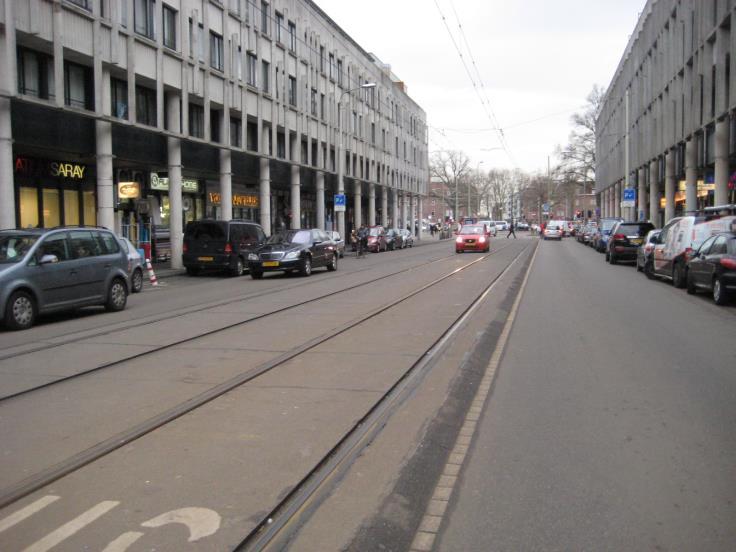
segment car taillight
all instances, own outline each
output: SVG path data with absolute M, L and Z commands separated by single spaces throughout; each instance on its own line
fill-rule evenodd
M 232 253 L 232 247 L 230 243 L 228 243 L 225 245 L 224 252 L 228 254 Z
M 736 270 L 736 259 L 726 258 L 722 258 L 720 261 L 721 266 L 722 266 L 727 269 L 732 270 Z
M 459 235 L 456 239 L 457 244 L 458 243 L 462 243 L 463 242 L 463 238 L 460 236 Z
M 613 237 L 614 240 L 622 240 L 626 239 L 626 236 L 623 234 L 614 234 Z
M 183 253 L 187 253 L 188 251 L 188 247 L 186 243 L 183 244 L 183 250 L 182 248 Z

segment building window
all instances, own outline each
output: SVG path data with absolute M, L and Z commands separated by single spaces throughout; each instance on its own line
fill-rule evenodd
M 221 143 L 222 141 L 221 131 L 223 112 L 215 109 L 210 109 L 210 140 L 214 142 Z
M 296 52 L 296 23 L 289 21 L 288 25 L 289 35 L 289 47 L 292 52 Z
M 371 123 L 371 140 L 373 145 L 375 145 L 376 141 L 376 130 L 375 123 Z
M 270 65 L 267 61 L 262 61 L 262 76 L 261 83 L 262 89 L 264 93 L 270 93 Z
M 258 151 L 258 126 L 256 122 L 248 121 L 246 127 L 247 137 L 247 149 L 251 151 Z
M 197 31 L 195 34 L 193 21 L 190 17 L 189 22 L 189 36 L 190 52 L 189 54 L 190 58 L 194 58 L 196 53 L 198 61 L 204 62 L 204 31 L 203 24 L 199 23 Z
M 64 67 L 64 82 L 65 104 L 68 106 L 92 110 L 94 109 L 92 82 L 92 73 L 89 68 L 69 62 L 65 62 Z
M 335 67 L 334 69 L 335 62 L 335 58 L 333 53 L 329 54 L 329 65 L 328 70 L 330 79 L 334 79 L 334 73 Z
M 256 88 L 257 84 L 257 70 L 256 72 L 257 64 L 257 59 L 254 54 L 248 53 L 246 57 L 247 61 L 247 84 Z
M 202 138 L 204 137 L 204 110 L 202 106 L 189 103 L 189 135 L 193 137 Z
M 317 115 L 317 90 L 315 89 L 311 89 L 310 102 L 311 114 L 316 117 Z
M 55 91 L 53 64 L 53 58 L 43 54 L 23 48 L 17 48 L 17 67 L 18 89 L 19 93 L 30 96 L 43 99 L 55 98 Z
M 163 42 L 164 46 L 172 50 L 176 50 L 176 11 L 168 6 L 163 4 Z
M 269 13 L 270 8 L 267 2 L 261 1 L 261 33 L 268 35 L 270 11 Z
M 338 85 L 341 86 L 343 85 L 343 64 L 342 60 L 338 60 L 337 63 L 337 73 Z
M 237 50 L 235 55 L 232 60 L 232 73 L 236 76 L 238 80 L 242 80 L 243 76 L 242 65 L 243 67 L 242 60 L 242 50 L 241 46 L 237 46 Z
M 127 82 L 119 79 L 111 78 L 111 113 L 113 117 L 124 119 L 128 119 L 128 89 Z
M 136 122 L 150 126 L 156 126 L 156 94 L 155 90 L 150 89 L 137 85 L 135 89 L 136 95 Z
M 285 135 L 282 131 L 277 134 L 277 157 L 283 159 L 286 157 L 285 144 Z
M 288 100 L 289 104 L 295 107 L 297 106 L 297 87 L 296 78 L 290 75 L 289 77 Z
M 229 10 L 233 13 L 240 15 L 241 11 L 240 0 L 229 0 Z
M 284 23 L 284 18 L 283 14 L 279 12 L 275 12 L 275 33 L 277 42 L 282 42 L 282 30 Z
M 134 7 L 134 28 L 136 33 L 151 39 L 154 39 L 154 8 L 155 0 L 135 0 Z
M 325 94 L 321 94 L 320 97 L 320 117 L 323 121 L 325 118 Z
M 91 1 L 92 0 L 67 0 L 68 2 L 78 6 L 86 10 L 90 11 L 92 10 Z
M 320 46 L 320 57 L 319 62 L 320 68 L 320 72 L 324 74 L 325 72 L 325 50 L 324 46 Z
M 222 71 L 224 67 L 223 58 L 223 41 L 222 36 L 210 31 L 210 63 L 211 67 L 217 70 Z

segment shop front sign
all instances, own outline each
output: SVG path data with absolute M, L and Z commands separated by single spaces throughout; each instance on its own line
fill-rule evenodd
M 232 206 L 242 208 L 259 208 L 259 199 L 258 195 L 252 194 L 233 194 L 232 199 Z M 209 192 L 209 202 L 214 205 L 219 205 L 221 202 L 221 194 L 218 192 Z
M 34 177 L 41 177 L 48 176 L 78 180 L 84 180 L 87 170 L 87 166 L 82 164 L 59 161 L 51 161 L 25 157 L 17 156 L 15 162 L 15 172 L 23 176 Z
M 169 177 L 161 177 L 156 173 L 151 173 L 150 178 L 150 189 L 157 191 L 169 191 Z M 198 180 L 182 178 L 181 183 L 182 192 L 191 193 L 199 193 L 199 185 Z
M 129 182 L 118 182 L 118 197 L 121 199 L 136 199 L 140 197 L 140 183 L 133 181 Z

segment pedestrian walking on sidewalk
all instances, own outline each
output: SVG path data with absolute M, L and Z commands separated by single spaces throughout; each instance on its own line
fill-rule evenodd
M 506 235 L 507 240 L 512 234 L 515 240 L 516 239 L 517 239 L 514 228 L 515 224 L 513 220 L 514 219 L 512 219 L 509 226 L 509 230 L 507 236 Z

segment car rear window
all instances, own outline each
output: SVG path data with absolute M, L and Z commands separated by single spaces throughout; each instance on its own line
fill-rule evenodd
M 200 222 L 196 223 L 191 223 L 186 226 L 185 237 L 196 240 L 226 240 L 226 233 L 224 224 L 220 224 L 215 222 Z
M 649 231 L 653 229 L 653 225 L 646 223 L 648 224 L 623 224 L 618 227 L 617 232 L 623 234 L 627 236 L 633 236 L 644 237 Z
M 479 226 L 464 226 L 461 230 L 461 234 L 482 234 L 483 232 L 483 227 Z

